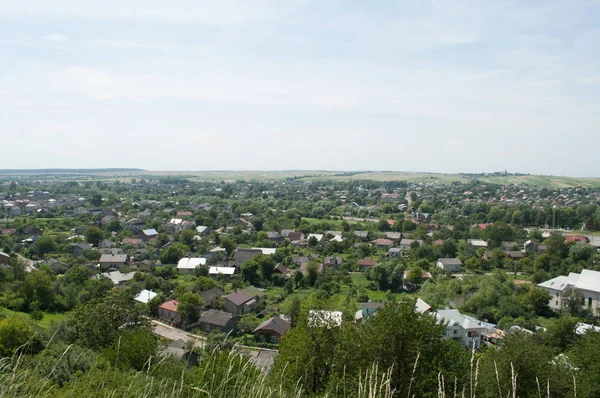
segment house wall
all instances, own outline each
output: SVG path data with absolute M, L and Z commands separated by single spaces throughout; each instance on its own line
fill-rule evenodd
M 170 311 L 166 309 L 159 307 L 158 312 L 158 314 L 159 318 L 165 320 L 169 321 L 173 321 L 179 323 L 181 322 L 181 315 L 177 312 Z
M 98 264 L 100 264 L 100 269 L 103 270 L 107 270 L 111 268 L 118 268 L 125 265 L 124 263 L 108 262 L 103 262 Z
M 272 343 L 274 344 L 279 342 L 283 336 L 282 336 L 271 330 L 259 330 L 254 333 L 255 338 L 259 341 L 264 342 Z
M 218 330 L 226 334 L 231 332 L 235 332 L 237 329 L 237 322 L 234 318 L 231 321 L 227 323 L 228 324 L 224 326 L 220 326 L 207 323 L 203 322 L 200 322 L 200 327 L 203 331 L 208 333 L 214 330 Z
M 241 306 L 239 307 L 235 305 L 235 304 L 228 300 L 225 300 L 224 307 L 224 311 L 237 315 L 241 315 L 242 313 L 242 308 Z
M 584 297 L 584 308 L 590 309 L 594 316 L 600 316 L 599 307 L 600 292 L 591 291 L 585 290 L 580 290 Z M 591 307 L 590 304 L 590 298 L 591 300 Z
M 448 264 L 445 265 L 438 261 L 437 266 L 440 268 L 444 271 L 449 272 L 459 272 L 461 271 L 461 267 L 460 265 Z

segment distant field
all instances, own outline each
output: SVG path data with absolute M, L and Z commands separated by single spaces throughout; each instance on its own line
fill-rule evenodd
M 231 182 L 236 181 L 273 181 L 293 178 L 305 181 L 348 181 L 352 180 L 391 181 L 403 181 L 427 183 L 448 184 L 455 182 L 468 182 L 471 178 L 458 174 L 392 171 L 354 172 L 332 171 L 319 170 L 315 171 L 299 170 L 273 171 L 158 171 L 138 170 L 116 171 L 112 170 L 100 171 L 77 170 L 61 177 L 84 181 L 89 179 L 118 180 L 125 182 L 131 178 L 185 177 L 195 181 Z M 581 186 L 595 188 L 600 187 L 600 178 L 583 178 L 533 175 L 521 176 L 512 176 L 499 176 L 477 177 L 478 180 L 498 184 L 514 184 L 525 183 L 531 186 L 540 187 L 553 187 L 564 188 Z M 35 170 L 30 173 L 19 169 L 19 175 L 36 175 Z M 61 172 L 55 175 L 61 176 Z

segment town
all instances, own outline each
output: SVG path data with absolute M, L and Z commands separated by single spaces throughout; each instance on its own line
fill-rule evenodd
M 332 346 L 306 355 L 330 363 L 339 355 L 333 348 L 359 350 L 336 334 L 348 326 L 357 339 L 387 317 L 394 319 L 393 306 L 409 306 L 411 314 L 396 311 L 437 331 L 436 338 L 457 344 L 455 356 L 488 355 L 522 339 L 537 342 L 551 362 L 560 360 L 573 374 L 580 366 L 576 346 L 597 341 L 600 291 L 600 189 L 582 186 L 567 188 L 495 184 L 472 178 L 467 182 L 337 181 L 320 178 L 291 177 L 269 180 L 205 181 L 183 176 L 146 176 L 106 178 L 52 175 L 48 176 L 4 176 L 0 191 L 2 219 L 0 226 L 0 348 L 5 356 L 35 337 L 38 328 L 62 334 L 75 333 L 64 341 L 93 349 L 114 347 L 115 339 L 141 339 L 138 335 L 123 336 L 119 328 L 141 318 L 159 339 L 146 356 L 128 359 L 139 370 L 152 355 L 171 357 L 189 366 L 197 366 L 206 350 L 235 350 L 266 375 L 286 369 L 290 378 L 307 378 L 306 390 L 322 392 L 340 370 L 292 365 L 301 340 L 312 339 Z M 17 340 L 7 334 L 11 327 L 26 330 Z M 108 302 L 115 313 L 108 315 L 102 306 Z M 458 375 L 460 371 L 451 367 L 445 370 Z M 593 379 L 593 371 L 579 377 Z M 543 371 L 558 372 L 549 364 Z

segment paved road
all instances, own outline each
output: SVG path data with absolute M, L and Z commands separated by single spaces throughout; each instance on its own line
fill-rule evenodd
M 171 340 L 177 340 L 181 339 L 187 343 L 193 341 L 195 346 L 199 348 L 204 348 L 204 338 L 184 331 L 158 321 L 152 320 L 152 322 L 154 325 L 154 333 L 160 336 L 167 338 Z

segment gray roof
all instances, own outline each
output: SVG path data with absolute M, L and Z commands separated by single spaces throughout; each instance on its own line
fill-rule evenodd
M 460 259 L 456 258 L 439 258 L 438 261 L 444 265 L 462 265 L 462 261 Z
M 234 305 L 239 306 L 251 300 L 252 299 L 248 295 L 241 291 L 236 291 L 228 295 L 224 298 L 230 301 L 231 301 Z
M 233 314 L 226 312 L 211 309 L 203 313 L 200 318 L 200 322 L 204 323 L 223 327 L 227 325 L 233 318 Z
M 262 330 L 267 330 L 272 331 L 276 333 L 281 336 L 285 335 L 290 328 L 289 324 L 278 316 L 276 316 L 267 320 L 263 322 L 255 329 L 254 329 L 252 333 Z
M 100 258 L 99 263 L 125 263 L 127 260 L 127 254 L 103 254 Z
M 222 289 L 218 287 L 216 287 L 200 293 L 199 292 L 199 296 L 207 302 L 223 295 L 224 293 Z

